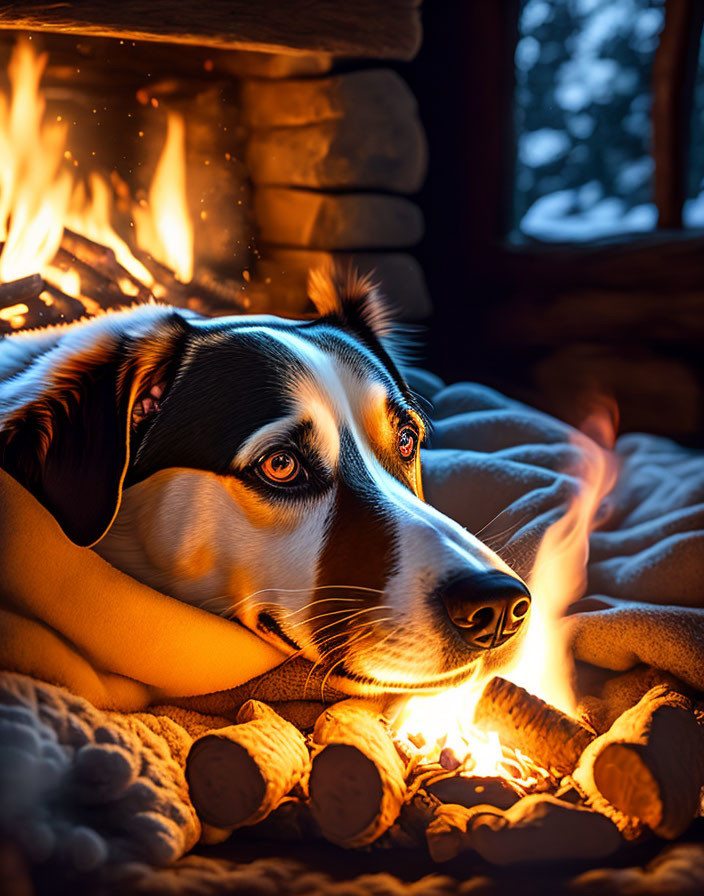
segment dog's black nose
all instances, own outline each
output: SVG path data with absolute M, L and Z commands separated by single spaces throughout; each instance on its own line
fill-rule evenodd
M 440 595 L 450 619 L 462 637 L 470 646 L 481 649 L 488 649 L 501 645 L 518 632 L 528 614 L 531 598 L 526 586 L 514 577 L 497 570 L 473 572 L 451 580 L 446 586 L 440 589 Z

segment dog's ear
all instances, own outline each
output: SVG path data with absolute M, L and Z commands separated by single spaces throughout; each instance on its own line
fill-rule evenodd
M 155 412 L 174 373 L 188 324 L 175 315 L 157 324 L 145 335 L 131 337 L 110 331 L 101 334 L 85 348 L 62 359 L 51 369 L 48 382 L 42 384 L 38 395 L 6 418 L 0 433 L 0 465 L 29 490 L 53 515 L 68 537 L 78 545 L 91 546 L 101 539 L 111 525 L 119 509 L 123 483 L 129 462 L 131 442 Z
M 380 339 L 390 336 L 393 331 L 393 308 L 382 293 L 379 285 L 374 279 L 372 273 L 361 275 L 354 267 L 344 268 L 338 265 L 312 269 L 308 274 L 308 295 L 321 317 L 335 318 L 342 324 L 355 328 L 363 327 Z
M 415 336 L 412 328 L 405 324 L 398 325 L 394 307 L 383 294 L 372 273 L 361 275 L 352 265 L 346 268 L 339 265 L 331 265 L 310 270 L 308 278 L 308 295 L 321 317 L 351 330 L 361 337 L 372 336 L 386 353 L 386 359 L 400 369 L 413 362 L 416 353 Z

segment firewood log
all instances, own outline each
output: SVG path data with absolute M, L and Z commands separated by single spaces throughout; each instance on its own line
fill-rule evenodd
M 137 302 L 146 302 L 155 298 L 149 290 L 115 262 L 116 270 L 112 271 L 107 266 L 108 273 L 103 269 L 91 266 L 61 247 L 52 261 L 54 266 L 65 271 L 74 270 L 80 277 L 81 295 L 90 299 L 104 310 L 121 306 L 127 306 Z M 130 291 L 125 293 L 123 286 Z
M 704 783 L 704 732 L 697 719 L 692 700 L 661 684 L 653 688 L 633 707 L 622 714 L 607 732 L 599 737 L 586 749 L 574 774 L 575 780 L 589 798 L 596 801 L 601 797 L 628 818 L 641 820 L 662 838 L 672 839 L 684 832 L 699 810 L 700 791 Z
M 77 269 L 83 280 L 92 276 L 106 281 L 116 290 L 129 296 L 132 301 L 147 302 L 153 299 L 152 291 L 118 262 L 114 250 L 66 228 L 62 236 L 61 247 L 53 263 L 62 267 L 66 264 Z M 132 285 L 128 290 L 122 289 L 120 283 L 128 283 Z M 105 284 L 100 292 L 107 292 L 111 288 Z
M 196 739 L 191 747 L 186 766 L 186 775 L 192 802 L 201 820 L 210 826 L 229 829 L 254 824 L 266 817 L 307 773 L 309 766 L 309 754 L 302 733 L 265 704 L 251 700 L 242 706 L 237 717 L 238 724 L 212 731 Z
M 632 707 L 650 690 L 657 685 L 666 685 L 671 689 L 686 695 L 689 690 L 684 682 L 667 672 L 644 664 L 640 664 L 620 674 L 578 663 L 578 682 L 580 677 L 587 682 L 587 686 L 580 692 L 577 708 L 579 716 L 599 734 L 605 733 L 624 712 Z M 589 674 L 595 678 L 595 683 L 589 688 Z
M 66 323 L 72 321 L 77 320 L 87 315 L 87 311 L 84 305 L 80 300 L 68 295 L 49 282 L 45 282 L 44 291 L 50 295 L 55 309 L 58 313 L 62 321 Z
M 29 328 L 38 327 L 57 322 L 62 319 L 58 309 L 52 305 L 46 305 L 39 297 L 46 287 L 44 280 L 38 273 L 9 282 L 0 284 L 0 333 L 10 331 L 12 327 L 12 318 L 16 316 L 23 319 L 23 328 Z M 4 245 L 0 243 L 0 252 Z
M 345 847 L 357 847 L 367 845 L 376 839 L 392 825 L 398 816 L 405 796 L 404 766 L 380 713 L 374 707 L 353 699 L 341 702 L 325 710 L 318 718 L 313 733 L 313 757 L 309 783 L 311 808 L 324 837 L 332 842 Z
M 495 677 L 487 685 L 475 709 L 474 724 L 486 731 L 495 731 L 502 742 L 520 750 L 543 767 L 559 775 L 569 774 L 573 771 L 582 753 L 594 737 L 594 733 L 579 722 L 506 679 Z
M 29 299 L 36 298 L 44 287 L 44 283 L 40 274 L 34 274 L 0 284 L 0 306 L 11 306 L 15 304 L 26 302 Z
M 529 861 L 572 860 L 603 857 L 614 852 L 622 843 L 618 830 L 610 820 L 593 810 L 563 802 L 546 794 L 526 796 L 504 812 L 486 804 L 468 809 L 455 805 L 440 806 L 427 830 L 427 842 L 432 858 L 438 862 L 448 861 L 466 849 L 473 849 L 492 864 L 505 865 Z

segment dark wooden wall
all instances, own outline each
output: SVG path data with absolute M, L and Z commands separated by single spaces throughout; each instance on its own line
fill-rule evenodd
M 509 244 L 515 137 L 513 130 L 513 56 L 517 34 L 518 0 L 474 0 L 464 3 L 436 0 L 423 6 L 424 41 L 418 58 L 402 70 L 417 94 L 430 145 L 430 171 L 420 199 L 427 221 L 427 235 L 419 250 L 436 312 L 427 335 L 426 363 L 448 379 L 479 379 L 577 424 L 597 393 L 614 398 L 620 406 L 622 431 L 643 430 L 660 433 L 690 444 L 704 444 L 704 410 L 701 363 L 704 334 L 704 235 L 680 229 L 693 77 L 704 5 L 695 0 L 668 0 L 665 28 L 654 66 L 655 196 L 659 212 L 659 228 L 650 235 L 575 245 Z

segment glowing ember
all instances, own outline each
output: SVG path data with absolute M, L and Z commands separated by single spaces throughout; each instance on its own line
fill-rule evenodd
M 393 726 L 397 739 L 413 757 L 413 767 L 420 772 L 440 772 L 444 769 L 466 776 L 501 777 L 508 779 L 524 791 L 533 789 L 548 777 L 548 773 L 525 755 L 502 744 L 496 732 L 483 732 L 470 723 L 482 689 L 470 685 L 451 689 L 435 696 L 410 698 L 395 720 Z
M 0 283 L 8 283 L 36 273 L 69 297 L 79 299 L 91 314 L 100 309 L 98 304 L 85 295 L 82 269 L 67 267 L 66 259 L 57 260 L 66 229 L 112 251 L 125 276 L 114 278 L 124 296 L 138 296 L 141 288 L 158 292 L 152 275 L 112 227 L 113 191 L 105 179 L 94 171 L 82 180 L 67 145 L 67 127 L 61 116 L 50 122 L 46 120 L 45 101 L 39 86 L 47 61 L 46 54 L 37 55 L 29 42 L 21 39 L 14 49 L 8 70 L 11 87 L 10 98 L 0 93 L 0 240 L 3 244 L 0 259 Z M 186 205 L 185 134 L 183 119 L 169 113 L 166 143 L 149 194 L 149 203 L 136 208 L 137 246 L 174 271 L 181 282 L 191 281 L 193 270 L 193 231 Z M 3 310 L 1 319 L 14 327 L 22 326 L 29 307 L 17 301 Z M 53 301 L 50 292 L 43 292 L 39 298 L 49 306 Z
M 511 670 L 502 670 L 501 674 L 567 713 L 574 712 L 574 699 L 571 687 L 571 664 L 561 632 L 559 622 L 569 604 L 584 594 L 589 538 L 602 502 L 614 485 L 617 474 L 616 462 L 610 451 L 599 446 L 613 444 L 615 429 L 613 420 L 606 412 L 590 418 L 584 426 L 585 433 L 575 433 L 572 441 L 579 454 L 579 469 L 567 471 L 577 483 L 577 491 L 565 514 L 549 527 L 542 539 L 528 583 L 533 597 L 529 626 L 519 658 Z M 508 777 L 529 790 L 548 774 L 528 758 L 503 746 L 495 732 L 481 732 L 470 723 L 485 682 L 473 682 L 435 696 L 410 698 L 394 722 L 394 731 L 402 742 L 409 743 L 418 763 L 429 767 L 450 756 L 459 761 L 458 772 L 469 772 L 474 775 Z
M 20 328 L 24 322 L 24 315 L 28 313 L 28 306 L 22 302 L 14 305 L 5 307 L 0 309 L 0 320 L 8 321 L 13 328 Z

